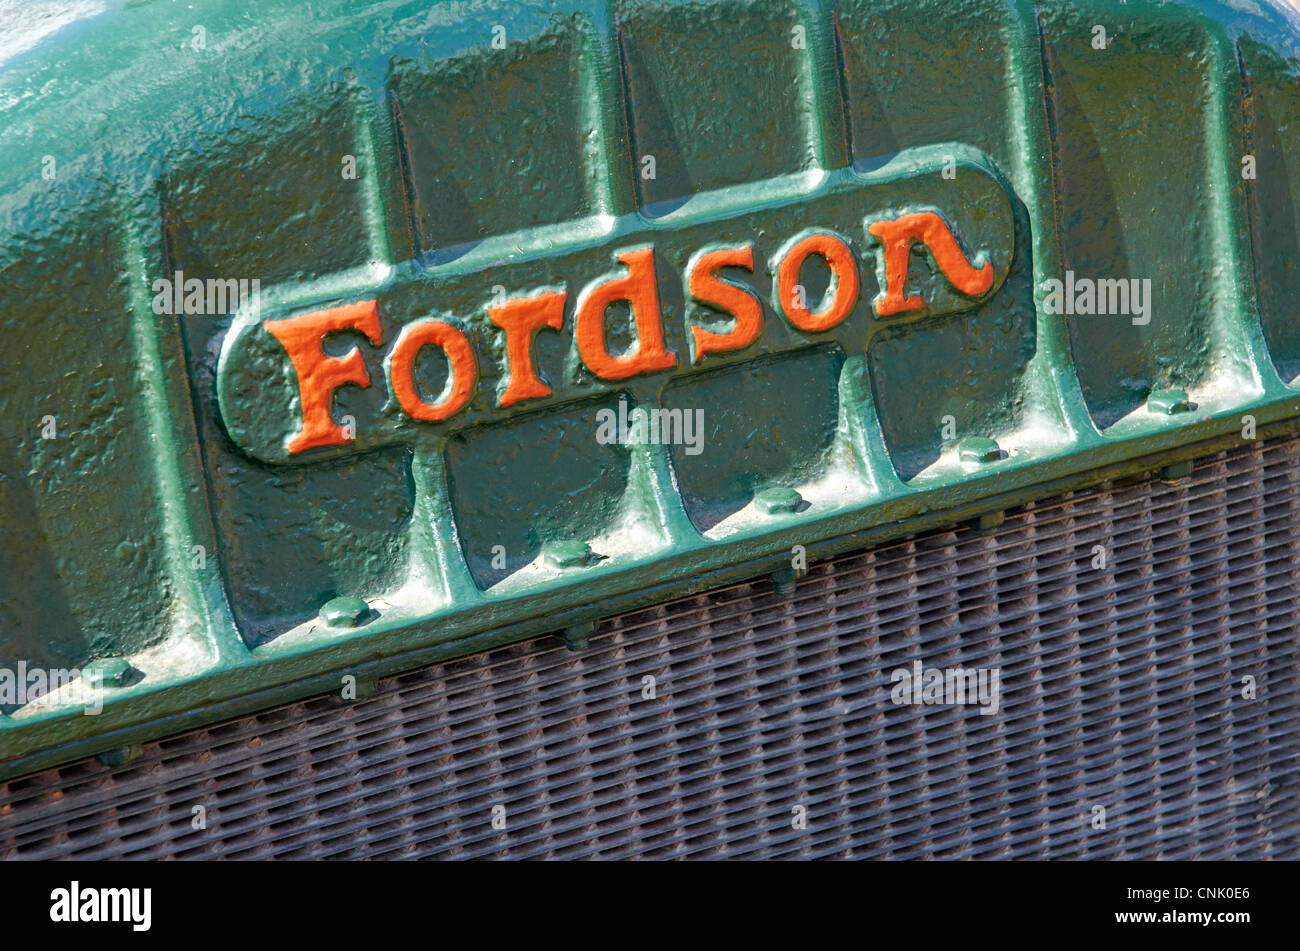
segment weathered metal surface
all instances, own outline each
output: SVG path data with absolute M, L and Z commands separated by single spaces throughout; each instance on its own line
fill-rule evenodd
M 1286 134 L 1300 109 L 1292 15 L 1254 4 L 951 2 L 772 3 L 514 3 L 134 4 L 79 21 L 0 64 L 0 301 L 9 353 L 0 390 L 0 668 L 54 670 L 101 662 L 92 705 L 8 702 L 0 716 L 0 771 L 11 774 L 386 673 L 552 630 L 579 648 L 596 617 L 766 572 L 787 591 L 810 560 L 929 526 L 967 520 L 990 530 L 1008 505 L 1128 471 L 1173 468 L 1196 453 L 1297 426 L 1295 145 Z

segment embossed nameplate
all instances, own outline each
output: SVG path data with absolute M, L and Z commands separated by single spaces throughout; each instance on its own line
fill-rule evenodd
M 608 219 L 602 237 L 538 250 L 524 248 L 482 267 L 404 267 L 390 280 L 351 297 L 240 316 L 225 339 L 218 374 L 219 406 L 228 433 L 243 450 L 268 463 L 302 463 L 340 453 L 400 444 L 436 446 L 447 432 L 520 412 L 618 389 L 653 395 L 671 376 L 833 340 L 848 349 L 861 348 L 878 326 L 967 310 L 997 291 L 1007 274 L 1014 250 L 1014 220 L 1008 188 L 993 168 L 928 152 L 926 158 L 865 175 L 847 170 L 826 176 L 808 192 L 762 202 L 762 183 L 692 200 L 664 219 Z

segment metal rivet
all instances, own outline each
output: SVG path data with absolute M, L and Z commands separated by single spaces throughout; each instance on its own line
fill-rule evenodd
M 960 461 L 980 463 L 996 461 L 1002 458 L 1002 452 L 997 442 L 991 438 L 981 437 L 969 437 L 958 443 L 958 453 Z
M 320 618 L 327 624 L 333 627 L 357 627 L 370 612 L 369 606 L 363 599 L 353 596 L 341 596 L 330 600 L 322 607 L 319 613 Z
M 1180 389 L 1164 389 L 1152 391 L 1149 396 L 1147 402 L 1148 412 L 1164 415 L 1171 415 L 1190 411 L 1192 406 L 1187 393 Z
M 797 511 L 804 501 L 800 493 L 792 489 L 781 487 L 771 487 L 761 491 L 754 496 L 754 504 L 757 509 L 765 514 L 772 514 Z
M 582 541 L 569 541 L 552 542 L 545 546 L 545 560 L 552 566 L 562 568 L 585 566 L 589 564 L 592 556 L 591 547 Z

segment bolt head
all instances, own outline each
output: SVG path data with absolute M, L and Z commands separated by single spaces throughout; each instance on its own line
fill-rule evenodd
M 585 566 L 589 564 L 592 554 L 590 546 L 583 542 L 574 540 L 568 540 L 551 543 L 545 546 L 545 559 L 547 563 L 555 567 L 562 568 Z
M 321 609 L 319 615 L 322 620 L 331 627 L 349 628 L 358 626 L 364 618 L 368 616 L 370 611 L 369 605 L 361 598 L 353 596 L 341 596 L 328 601 Z
M 803 503 L 803 499 L 799 492 L 792 489 L 781 487 L 771 487 L 761 491 L 754 496 L 755 507 L 764 514 L 772 514 L 797 511 Z
M 997 461 L 1002 457 L 1002 452 L 997 442 L 991 438 L 979 437 L 969 437 L 961 441 L 958 445 L 959 460 L 963 462 L 982 463 Z
M 111 657 L 92 662 L 85 667 L 84 673 L 96 678 L 99 685 L 105 687 L 120 687 L 125 685 L 130 681 L 135 670 L 127 659 L 119 657 Z
M 1193 408 L 1186 391 L 1179 389 L 1164 389 L 1152 391 L 1147 400 L 1148 411 L 1160 415 L 1170 415 L 1187 412 Z

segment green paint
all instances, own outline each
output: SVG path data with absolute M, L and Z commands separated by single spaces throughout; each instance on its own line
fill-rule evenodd
M 342 596 L 330 600 L 321 608 L 320 618 L 330 626 L 345 628 L 356 627 L 369 614 L 370 609 L 366 602 L 357 596 Z
M 599 617 L 760 574 L 793 591 L 792 547 L 813 560 L 948 523 L 991 530 L 1014 505 L 1134 471 L 1183 478 L 1193 457 L 1240 442 L 1246 413 L 1261 437 L 1300 428 L 1296 173 L 1300 46 L 1291 18 L 1250 4 L 893 0 L 428 4 L 424 2 L 200 2 L 119 4 L 0 64 L 0 304 L 9 358 L 0 374 L 0 665 L 99 666 L 106 679 L 102 714 L 29 707 L 0 712 L 0 776 L 24 772 L 338 687 L 550 631 L 580 650 Z M 362 351 L 375 385 L 336 393 L 334 418 L 354 417 L 357 442 L 289 457 L 283 446 L 298 413 L 295 378 L 261 322 L 364 298 L 380 300 L 385 342 L 377 349 L 345 333 L 326 347 Z M 618 273 L 617 252 L 653 243 L 665 337 L 676 368 L 615 383 L 596 379 L 574 353 L 571 308 L 582 289 Z M 480 362 L 470 408 L 444 424 L 413 423 L 388 398 L 382 361 L 402 325 L 435 315 L 465 328 Z M 989 254 L 996 288 L 980 300 L 953 292 L 924 253 L 913 254 L 909 288 L 925 292 L 927 312 L 879 318 L 871 307 L 885 273 L 865 221 L 928 208 L 943 214 L 969 254 Z M 848 320 L 827 334 L 800 333 L 780 315 L 771 266 L 784 246 L 811 228 L 841 234 L 859 257 L 862 295 Z M 690 324 L 725 333 L 730 321 L 687 297 L 684 276 L 693 253 L 752 241 L 755 273 L 731 275 L 763 301 L 764 333 L 747 349 L 691 362 Z M 502 339 L 485 317 L 497 284 L 509 295 L 566 287 L 565 330 L 539 333 L 533 349 L 552 396 L 502 410 Z M 154 283 L 180 271 L 193 280 L 260 280 L 257 314 L 157 315 Z M 703 413 L 699 442 L 597 441 L 600 413 L 621 408 Z M 1135 280 L 1149 313 L 1100 315 L 1051 296 L 1068 271 L 1076 281 Z M 415 372 L 424 392 L 440 390 L 447 368 L 423 357 Z M 608 323 L 613 348 L 632 342 L 618 307 Z M 814 302 L 827 282 L 811 264 L 799 276 Z

